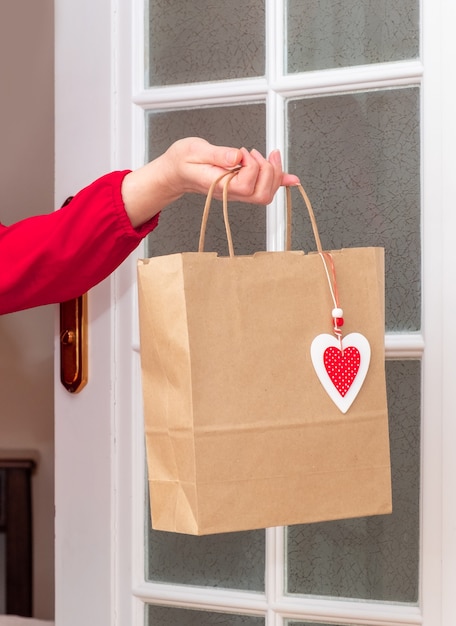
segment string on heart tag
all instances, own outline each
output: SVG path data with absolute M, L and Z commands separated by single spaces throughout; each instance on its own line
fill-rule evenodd
M 339 340 L 341 353 L 343 353 L 342 337 L 342 333 L 341 329 L 344 323 L 343 310 L 340 306 L 338 290 L 335 269 L 334 262 L 331 254 L 327 252 L 319 252 L 320 257 L 322 260 L 334 306 L 331 313 L 334 333 Z M 332 278 L 331 278 L 328 267 L 328 261 L 331 269 Z
M 342 328 L 344 324 L 344 312 L 340 305 L 334 262 L 331 253 L 319 251 L 325 271 L 333 303 L 331 314 L 334 336 L 324 333 L 316 336 L 311 345 L 311 357 L 314 368 L 321 383 L 331 399 L 342 412 L 346 413 L 358 394 L 363 384 L 369 367 L 371 350 L 368 340 L 360 333 L 351 333 L 343 338 L 342 333 Z

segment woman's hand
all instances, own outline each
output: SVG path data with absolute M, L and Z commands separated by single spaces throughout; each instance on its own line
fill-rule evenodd
M 283 172 L 280 151 L 274 150 L 267 159 L 256 150 L 240 149 L 213 145 L 201 138 L 186 138 L 176 142 L 162 155 L 153 161 L 126 176 L 122 186 L 122 194 L 126 210 L 134 227 L 141 225 L 185 193 L 198 193 L 206 195 L 211 184 L 219 176 L 228 170 L 241 165 L 240 170 L 229 184 L 229 199 L 258 204 L 267 204 L 271 202 L 280 185 L 295 185 L 299 183 L 298 177 Z M 220 182 L 214 193 L 214 197 L 222 197 L 223 182 Z

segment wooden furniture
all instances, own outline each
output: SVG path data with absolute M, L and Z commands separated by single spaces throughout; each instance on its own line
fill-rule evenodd
M 6 614 L 28 617 L 32 616 L 32 517 L 32 502 L 31 477 L 35 467 L 35 461 L 27 459 L 0 459 L 0 531 L 6 535 Z

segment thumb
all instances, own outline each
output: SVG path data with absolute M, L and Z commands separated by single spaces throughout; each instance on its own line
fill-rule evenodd
M 224 157 L 225 163 L 219 162 L 215 164 L 225 167 L 233 167 L 241 163 L 243 157 L 242 153 L 240 149 L 230 148 L 224 148 Z
M 193 144 L 193 149 L 198 148 L 198 160 L 200 163 L 204 163 L 225 169 L 230 169 L 240 164 L 243 159 L 243 154 L 241 150 L 233 147 L 225 146 L 220 146 L 212 144 L 204 140 L 204 143 Z
M 292 174 L 284 173 L 283 172 L 282 177 L 281 185 L 286 186 L 295 186 L 300 184 L 300 180 L 298 176 Z
M 178 163 L 183 162 L 189 164 L 209 165 L 225 169 L 233 168 L 241 163 L 243 158 L 243 154 L 241 150 L 233 147 L 215 145 L 200 137 L 188 137 L 178 140 L 172 144 L 168 150 L 172 156 Z

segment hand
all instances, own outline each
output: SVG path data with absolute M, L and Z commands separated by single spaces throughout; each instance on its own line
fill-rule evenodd
M 169 157 L 172 174 L 177 182 L 175 185 L 186 192 L 206 194 L 211 183 L 226 170 L 241 165 L 240 171 L 230 184 L 229 191 L 229 199 L 258 204 L 270 204 L 280 185 L 295 185 L 299 183 L 299 179 L 295 176 L 283 173 L 280 152 L 276 150 L 272 152 L 268 159 L 264 158 L 257 150 L 253 150 L 249 153 L 245 148 L 238 149 L 212 145 L 203 139 L 197 138 L 189 138 L 178 141 L 171 146 L 165 155 Z M 220 198 L 222 193 L 223 181 L 213 195 Z
M 134 227 L 139 226 L 185 193 L 198 193 L 206 195 L 209 188 L 213 181 L 224 172 L 239 165 L 241 169 L 231 182 L 229 188 L 229 199 L 258 204 L 269 204 L 280 186 L 300 184 L 296 176 L 283 173 L 280 153 L 275 149 L 266 160 L 257 150 L 248 151 L 244 148 L 240 149 L 213 145 L 200 138 L 186 138 L 176 142 L 162 155 L 150 163 L 126 176 L 122 188 L 122 193 L 126 210 Z M 220 182 L 213 195 L 218 198 L 222 197 L 223 182 Z

